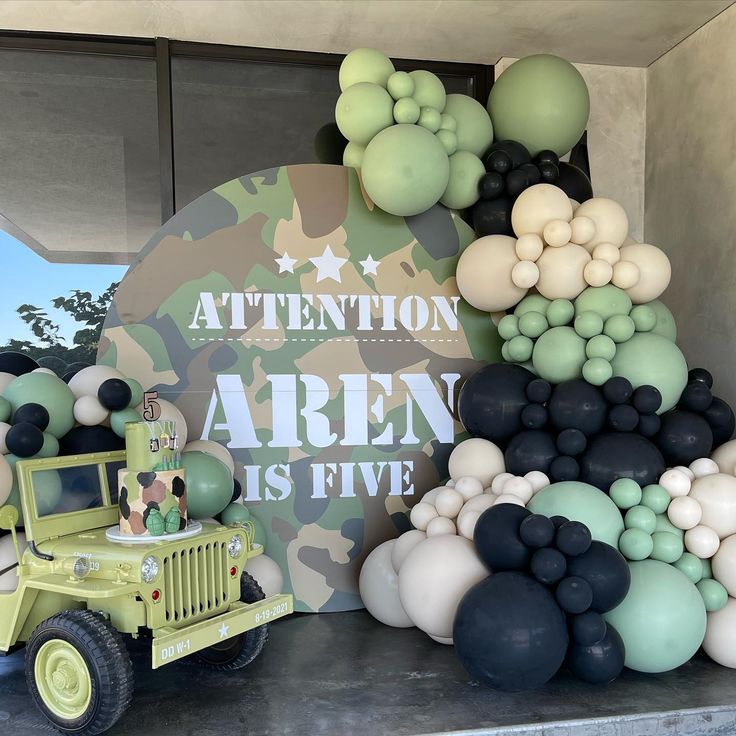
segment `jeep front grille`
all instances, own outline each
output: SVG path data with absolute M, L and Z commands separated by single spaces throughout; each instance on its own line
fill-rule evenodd
M 167 622 L 177 623 L 200 616 L 217 609 L 227 603 L 229 578 L 227 542 L 219 541 L 199 544 L 177 550 L 163 558 L 164 583 L 164 597 Z

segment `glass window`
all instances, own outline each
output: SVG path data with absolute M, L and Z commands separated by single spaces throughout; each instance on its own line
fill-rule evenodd
M 78 512 L 103 506 L 103 496 L 100 481 L 98 465 L 87 465 L 53 470 L 38 470 L 32 472 L 31 479 L 36 506 L 39 518 L 55 514 Z

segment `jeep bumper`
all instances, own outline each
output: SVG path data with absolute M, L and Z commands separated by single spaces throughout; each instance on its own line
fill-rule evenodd
M 288 594 L 273 595 L 254 604 L 233 603 L 226 612 L 207 620 L 196 623 L 184 628 L 176 629 L 168 627 L 154 630 L 152 648 L 152 669 L 157 668 L 241 634 L 259 626 L 283 617 L 293 612 L 293 597 Z

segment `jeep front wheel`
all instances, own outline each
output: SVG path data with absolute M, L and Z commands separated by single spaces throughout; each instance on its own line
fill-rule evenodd
M 129 706 L 133 691 L 133 677 L 131 661 L 121 636 L 101 615 L 85 610 L 72 610 L 60 613 L 44 621 L 34 630 L 27 644 L 25 669 L 29 690 L 40 710 L 57 729 L 64 733 L 79 736 L 96 736 L 112 727 Z

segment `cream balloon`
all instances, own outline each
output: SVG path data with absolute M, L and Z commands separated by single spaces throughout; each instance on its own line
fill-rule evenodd
M 623 243 L 622 247 L 625 246 L 639 243 L 640 242 L 636 240 L 629 234 L 628 233 Z
M 421 531 L 426 531 L 428 525 L 430 521 L 438 516 L 438 513 L 434 505 L 421 501 L 412 508 L 410 514 L 410 521 L 415 528 Z
M 547 475 L 540 471 L 530 471 L 523 476 L 531 483 L 533 490 L 534 494 L 550 484 L 550 480 Z
M 421 629 L 432 636 L 451 638 L 454 618 L 460 600 L 469 588 L 487 577 L 489 572 L 478 556 L 472 542 L 461 536 L 445 534 L 428 538 L 414 547 L 401 566 L 398 578 L 399 599 L 410 619 Z
M 585 266 L 583 274 L 584 278 L 588 285 L 595 287 L 600 287 L 608 284 L 611 280 L 613 273 L 613 268 L 610 263 L 602 259 L 598 259 L 594 258 Z
M 713 577 L 725 587 L 731 597 L 736 597 L 736 535 L 732 535 L 721 541 L 720 545 L 711 562 Z
M 405 610 L 399 598 L 398 578 L 391 563 L 392 550 L 396 540 L 389 540 L 376 547 L 366 558 L 361 569 L 359 577 L 359 591 L 364 604 L 369 613 L 380 622 L 392 627 L 405 628 L 413 626 L 412 621 Z
M 452 486 L 446 485 L 432 489 L 426 493 L 421 497 L 420 501 L 426 503 L 433 505 L 438 495 L 446 488 Z
M 499 495 L 503 492 L 503 488 L 506 482 L 507 481 L 515 476 L 512 473 L 504 472 L 493 478 L 491 485 L 491 492 L 495 494 L 495 495 Z
M 458 260 L 456 271 L 457 286 L 463 298 L 474 307 L 482 311 L 491 312 L 508 309 L 516 304 L 525 296 L 527 289 L 516 286 L 512 280 L 511 274 L 514 267 L 519 261 L 515 249 L 516 239 L 502 235 L 491 235 L 477 239 L 465 249 Z
M 698 478 L 718 473 L 720 472 L 718 464 L 713 460 L 709 458 L 699 458 L 690 463 L 689 468 L 695 478 Z
M 8 498 L 12 490 L 13 484 L 13 470 L 4 455 L 0 455 L 0 508 L 4 505 Z
M 663 251 L 653 245 L 644 243 L 625 246 L 621 250 L 621 261 L 633 263 L 639 268 L 639 278 L 636 284 L 627 289 L 626 292 L 634 304 L 645 303 L 658 298 L 665 290 L 669 284 L 671 276 L 671 267 L 669 259 Z
M 689 495 L 687 496 L 680 496 L 672 499 L 668 507 L 667 512 L 668 517 L 674 526 L 680 529 L 685 530 L 691 529 L 700 523 L 702 516 L 702 508 L 696 499 Z
M 456 480 L 464 476 L 471 476 L 476 478 L 480 481 L 484 488 L 490 485 L 493 478 L 499 474 L 505 471 L 504 456 L 500 449 L 490 441 L 480 438 L 470 438 L 457 445 L 450 454 L 448 465 L 450 476 Z
M 464 503 L 464 498 L 456 489 L 450 488 L 445 488 L 436 498 L 434 504 L 436 510 L 440 517 L 445 517 L 448 519 L 455 519 L 459 513 Z M 429 535 L 429 526 L 427 531 Z
M 82 369 L 78 372 L 70 379 L 68 385 L 77 400 L 83 396 L 92 396 L 96 397 L 100 386 L 103 382 L 111 378 L 125 379 L 125 377 L 121 372 L 114 368 L 104 365 L 93 365 Z
M 6 535 L 0 539 L 0 571 L 5 571 L 0 573 L 0 594 L 16 591 L 18 584 L 18 569 L 17 567 L 18 559 L 11 535 Z M 16 532 L 21 558 L 28 545 L 24 533 L 20 531 Z
M 570 222 L 571 232 L 570 241 L 579 245 L 584 245 L 590 241 L 595 235 L 595 224 L 592 219 L 584 216 L 575 216 Z
M 427 526 L 426 533 L 428 537 L 447 534 L 451 534 L 453 535 L 457 533 L 457 529 L 453 520 L 443 516 L 439 516 L 429 521 Z
M 564 220 L 552 220 L 545 225 L 543 232 L 544 241 L 551 247 L 559 247 L 565 245 L 571 241 L 572 233 L 571 223 Z
M 482 494 L 484 490 L 483 485 L 478 479 L 471 476 L 465 476 L 457 479 L 453 488 L 459 493 L 460 493 L 465 501 Z
M 693 481 L 689 496 L 699 503 L 702 509 L 702 519 L 700 523 L 714 530 L 721 539 L 736 533 L 736 477 L 721 473 L 717 473 L 697 478 Z
M 617 287 L 624 290 L 632 288 L 640 281 L 640 271 L 638 265 L 633 262 L 624 260 L 620 260 L 613 265 L 611 282 Z
M 516 495 L 508 493 L 504 493 L 496 497 L 494 505 L 497 505 L 506 503 L 515 504 L 521 506 L 526 506 L 525 502 L 519 497 Z
M 621 256 L 619 248 L 610 243 L 600 243 L 592 250 L 592 259 L 603 260 L 613 266 L 619 262 Z
M 530 501 L 534 493 L 533 485 L 529 480 L 524 477 L 516 476 L 506 481 L 503 487 L 503 494 L 510 494 L 516 496 L 525 504 Z
M 183 448 L 182 452 L 198 451 L 217 458 L 230 469 L 231 476 L 235 471 L 234 460 L 230 452 L 224 446 L 217 442 L 210 440 L 195 440 L 186 444 Z
M 513 282 L 517 287 L 525 289 L 533 287 L 537 282 L 539 278 L 539 269 L 535 262 L 526 260 L 528 261 L 520 261 L 513 266 L 511 277 Z
M 734 475 L 736 472 L 736 438 L 725 443 L 716 449 L 711 455 L 711 459 L 716 462 L 721 472 Z
M 473 540 L 474 532 L 477 522 L 482 512 L 472 510 L 461 514 L 457 520 L 457 524 L 458 534 L 470 540 Z
M 736 668 L 736 599 L 729 597 L 726 606 L 718 611 L 707 614 L 707 625 L 705 637 L 702 645 L 705 652 L 712 660 L 725 667 Z
M 561 220 L 569 224 L 573 214 L 569 198 L 562 190 L 550 184 L 540 183 L 527 188 L 518 196 L 513 206 L 511 217 L 512 227 L 518 238 L 530 232 L 542 236 L 546 225 L 553 220 Z
M 595 235 L 583 245 L 591 252 L 599 243 L 611 243 L 618 248 L 622 245 L 628 233 L 628 218 L 623 207 L 612 199 L 601 197 L 594 197 L 582 203 L 575 211 L 575 217 L 589 217 L 595 225 Z
M 516 254 L 519 260 L 523 260 L 536 261 L 542 253 L 544 248 L 544 243 L 542 239 L 538 234 L 530 233 L 520 237 L 516 242 L 515 249 Z
M 255 579 L 267 597 L 279 594 L 283 592 L 284 579 L 282 571 L 276 561 L 264 554 L 260 554 L 248 559 L 244 569 L 248 573 Z
M 109 416 L 109 411 L 100 402 L 97 396 L 85 395 L 77 399 L 74 404 L 73 411 L 75 420 L 80 424 L 86 426 L 96 426 L 102 424 L 105 419 Z
M 397 574 L 403 562 L 408 555 L 415 546 L 427 538 L 426 532 L 414 529 L 404 533 L 396 539 L 391 554 L 391 564 Z
M 445 645 L 454 645 L 454 640 L 450 637 L 440 637 L 429 635 L 431 639 L 440 644 Z
M 719 538 L 715 531 L 709 527 L 700 525 L 686 531 L 684 537 L 684 543 L 687 550 L 696 556 L 702 559 L 707 559 L 712 557 L 718 551 L 720 544 Z
M 585 267 L 591 261 L 591 257 L 585 247 L 570 243 L 558 248 L 547 248 L 537 261 L 540 275 L 536 285 L 537 291 L 545 297 L 552 300 L 560 298 L 572 300 L 580 294 L 587 286 L 584 276 Z

